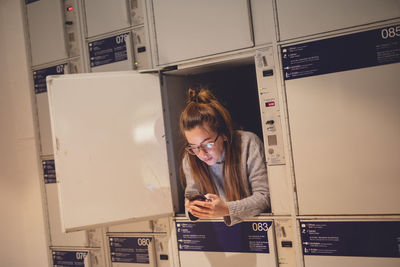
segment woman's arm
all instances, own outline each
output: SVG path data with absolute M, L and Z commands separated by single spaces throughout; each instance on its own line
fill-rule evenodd
M 242 144 L 242 161 L 241 165 L 242 169 L 242 178 L 245 179 L 249 186 L 251 192 L 249 196 L 240 200 L 227 202 L 230 216 L 223 217 L 227 225 L 232 225 L 237 223 L 248 217 L 255 216 L 270 208 L 268 179 L 263 144 L 259 138 L 255 134 L 248 132 L 241 132 Z

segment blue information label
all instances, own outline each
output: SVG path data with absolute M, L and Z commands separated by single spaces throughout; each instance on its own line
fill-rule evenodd
M 45 184 L 56 183 L 56 176 L 55 165 L 54 160 L 42 160 L 43 172 L 44 176 L 44 180 Z
M 375 221 L 361 222 L 311 222 L 300 221 L 301 230 L 302 247 L 304 255 L 344 256 L 375 257 L 389 257 L 400 258 L 400 221 L 391 221 L 379 222 Z
M 178 249 L 181 251 L 201 251 L 224 252 L 263 253 L 269 253 L 269 245 L 267 232 L 273 223 L 270 221 L 257 221 L 253 222 L 243 222 L 230 227 L 226 226 L 224 222 L 177 222 L 176 226 L 178 245 Z
M 284 46 L 281 48 L 284 79 L 288 80 L 319 75 L 369 67 L 400 62 L 400 25 L 394 25 L 378 29 L 321 40 L 289 46 Z
M 149 254 L 148 247 L 153 238 L 150 237 L 109 237 L 110 250 L 111 260 L 112 262 L 129 263 L 136 263 L 149 264 Z
M 85 265 L 84 261 L 88 254 L 88 252 L 86 251 L 54 251 L 52 252 L 53 260 L 53 266 L 56 267 L 85 266 Z
M 129 35 L 128 33 L 123 33 L 125 34 L 121 34 L 103 39 L 91 42 L 88 45 L 90 59 L 90 63 L 91 67 L 95 67 L 120 61 L 127 60 L 127 49 L 126 42 Z
M 33 71 L 33 78 L 34 82 L 35 94 L 44 93 L 42 92 L 47 92 L 46 77 L 50 75 L 59 75 L 64 74 L 64 69 L 66 64 L 62 64 L 58 65 Z

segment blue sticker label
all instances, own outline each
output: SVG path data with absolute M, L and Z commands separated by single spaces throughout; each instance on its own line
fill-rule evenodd
M 149 254 L 148 247 L 153 238 L 150 237 L 109 237 L 110 250 L 111 262 L 130 263 L 136 263 L 149 264 Z
M 383 257 L 400 258 L 400 221 L 375 222 L 309 222 L 301 221 L 300 226 L 302 245 L 304 255 L 343 256 L 376 257 Z
M 50 75 L 59 75 L 64 74 L 65 64 L 62 64 L 58 65 L 42 69 L 36 70 L 33 71 L 33 78 L 34 82 L 35 94 L 44 93 L 42 92 L 47 92 L 46 77 Z
M 316 41 L 289 46 L 285 46 L 281 48 L 283 72 L 285 80 L 288 80 L 325 74 L 363 68 L 400 62 L 400 25 L 394 25 L 378 29 Z
M 44 176 L 44 180 L 45 184 L 56 183 L 56 176 L 55 165 L 54 160 L 42 160 L 43 172 Z
M 40 0 L 25 0 L 25 3 L 28 4 L 39 1 Z
M 53 262 L 53 266 L 56 267 L 85 266 L 84 261 L 88 254 L 88 252 L 86 251 L 54 251 L 52 252 Z
M 236 252 L 259 253 L 269 253 L 268 230 L 272 225 L 271 221 L 260 221 L 255 222 L 243 222 L 231 227 L 226 226 L 224 222 L 177 222 L 176 226 L 178 245 L 178 249 L 181 251 L 201 251 L 224 252 Z
M 91 42 L 88 45 L 90 60 L 90 66 L 93 67 L 99 66 L 116 62 L 120 61 L 127 60 L 127 49 L 126 42 L 128 37 L 128 33 L 123 33 L 125 34 L 121 34 L 103 39 Z

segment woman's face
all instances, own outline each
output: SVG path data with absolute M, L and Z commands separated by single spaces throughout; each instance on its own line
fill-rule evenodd
M 218 135 L 218 133 L 213 131 L 206 125 L 198 126 L 188 131 L 185 131 L 185 136 L 187 140 L 189 147 L 194 148 L 193 150 L 198 158 L 210 166 L 214 164 L 219 161 L 222 155 L 224 148 L 223 142 L 226 137 L 222 135 Z M 206 145 L 210 143 L 214 143 L 215 144 L 209 150 Z M 215 142 L 214 141 L 217 138 Z

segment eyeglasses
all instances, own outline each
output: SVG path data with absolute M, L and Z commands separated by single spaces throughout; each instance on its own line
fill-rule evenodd
M 219 136 L 219 134 L 218 133 L 214 141 L 203 144 L 200 144 L 200 145 L 196 147 L 192 146 L 186 146 L 185 149 L 188 153 L 192 155 L 196 155 L 200 153 L 200 150 L 204 151 L 205 153 L 209 153 L 214 147 L 217 140 Z

